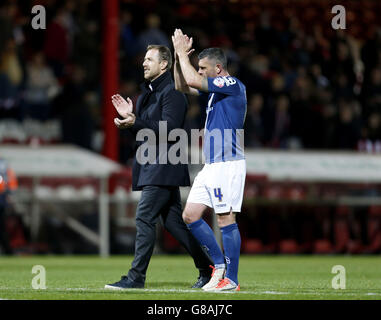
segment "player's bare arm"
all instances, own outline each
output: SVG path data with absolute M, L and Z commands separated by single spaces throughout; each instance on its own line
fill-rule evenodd
M 176 90 L 180 91 L 186 94 L 197 95 L 199 94 L 197 90 L 188 86 L 182 73 L 182 72 L 179 59 L 175 51 L 174 75 L 175 86 Z
M 197 95 L 199 94 L 197 90 L 188 86 L 185 80 L 184 76 L 182 72 L 180 62 L 175 48 L 174 56 L 175 56 L 174 70 L 174 74 L 175 86 L 176 90 L 180 91 L 184 93 L 193 95 Z M 189 36 L 184 35 L 180 29 L 175 29 L 174 35 L 172 37 L 172 41 L 174 45 L 175 43 L 175 37 L 180 36 L 184 36 L 187 42 L 188 46 L 188 50 L 187 53 L 189 57 L 192 53 L 193 53 L 194 49 L 192 49 L 193 39 L 188 37 Z
M 181 69 L 180 63 L 176 52 L 174 53 L 175 57 L 174 70 L 174 75 L 175 89 L 184 93 L 190 93 L 190 89 L 191 89 L 186 83 L 183 75 Z
M 183 75 L 182 72 L 178 56 L 176 50 L 174 52 L 175 61 L 174 66 L 174 76 L 175 86 L 176 90 L 180 91 L 184 93 L 189 93 L 189 88 L 186 83 Z M 182 31 L 178 29 L 175 29 L 172 39 L 173 45 L 175 40 L 175 36 L 182 34 Z M 190 42 L 191 41 L 193 40 L 188 38 Z
M 194 68 L 190 62 L 189 58 L 186 54 L 182 53 L 179 53 L 179 58 L 180 64 L 184 77 L 186 84 L 190 87 L 201 91 L 208 92 L 208 84 L 207 77 L 201 76 Z
M 181 70 L 184 79 L 187 86 L 195 89 L 207 92 L 208 90 L 208 85 L 207 78 L 200 75 L 192 65 L 190 61 L 188 52 L 191 48 L 189 46 L 186 35 L 176 31 L 173 38 L 173 42 L 176 53 L 178 57 Z

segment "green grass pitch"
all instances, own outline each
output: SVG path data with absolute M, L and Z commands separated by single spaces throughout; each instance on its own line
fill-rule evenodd
M 41 256 L 19 257 L 0 257 L 0 299 L 75 300 L 117 300 L 121 299 L 134 300 L 235 300 L 271 300 L 316 299 L 331 300 L 338 299 L 342 300 L 353 299 L 366 300 L 370 299 L 381 300 L 381 256 L 307 256 L 290 256 L 242 255 L 240 260 L 239 279 L 241 286 L 241 292 L 209 293 L 190 288 L 197 278 L 198 274 L 190 257 L 186 255 L 153 255 L 147 274 L 146 288 L 121 291 L 104 290 L 104 285 L 119 280 L 121 275 L 128 272 L 133 256 L 114 256 L 102 259 L 96 256 Z M 343 265 L 346 272 L 346 289 L 332 289 L 332 280 L 335 275 L 331 272 L 334 265 Z M 32 274 L 33 265 L 43 265 L 46 271 L 46 289 L 33 289 L 31 283 L 36 274 Z

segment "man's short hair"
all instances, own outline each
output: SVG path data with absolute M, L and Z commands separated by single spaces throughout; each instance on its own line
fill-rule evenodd
M 154 49 L 158 50 L 159 54 L 159 60 L 160 62 L 164 60 L 167 61 L 167 70 L 170 70 L 172 66 L 172 56 L 171 52 L 169 48 L 163 45 L 148 45 L 147 47 L 147 51 Z
M 217 64 L 221 64 L 222 68 L 226 70 L 227 68 L 227 60 L 226 56 L 224 52 L 221 48 L 206 48 L 208 49 L 204 49 L 198 56 L 199 60 L 203 59 L 204 58 L 209 58 L 207 59 L 212 60 Z

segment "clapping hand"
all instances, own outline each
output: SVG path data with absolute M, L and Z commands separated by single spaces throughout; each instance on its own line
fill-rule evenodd
M 126 118 L 127 118 L 127 116 L 133 112 L 133 104 L 130 98 L 127 98 L 127 102 L 121 95 L 118 94 L 111 96 L 112 102 L 118 113 L 121 117 Z
M 172 40 L 175 51 L 176 54 L 180 54 L 184 53 L 188 55 L 190 55 L 194 50 L 193 48 L 192 50 L 193 41 L 193 37 L 189 38 L 187 35 L 183 34 L 182 30 L 180 29 L 175 29 L 174 35 L 172 36 Z
M 130 127 L 135 123 L 135 116 L 133 113 L 133 104 L 130 98 L 125 99 L 121 96 L 118 94 L 111 96 L 112 102 L 112 103 L 120 116 L 124 118 L 123 120 L 117 119 L 119 118 L 114 118 L 114 122 L 116 126 L 120 129 L 122 129 Z

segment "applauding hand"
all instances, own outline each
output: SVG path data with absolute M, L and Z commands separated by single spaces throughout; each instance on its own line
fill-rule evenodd
M 116 118 L 114 120 L 115 125 L 120 129 L 131 127 L 135 122 L 136 116 L 132 113 L 133 109 L 133 104 L 130 98 L 125 99 L 121 96 L 118 94 L 111 96 L 112 102 L 112 103 L 120 116 L 124 118 L 123 120 Z

